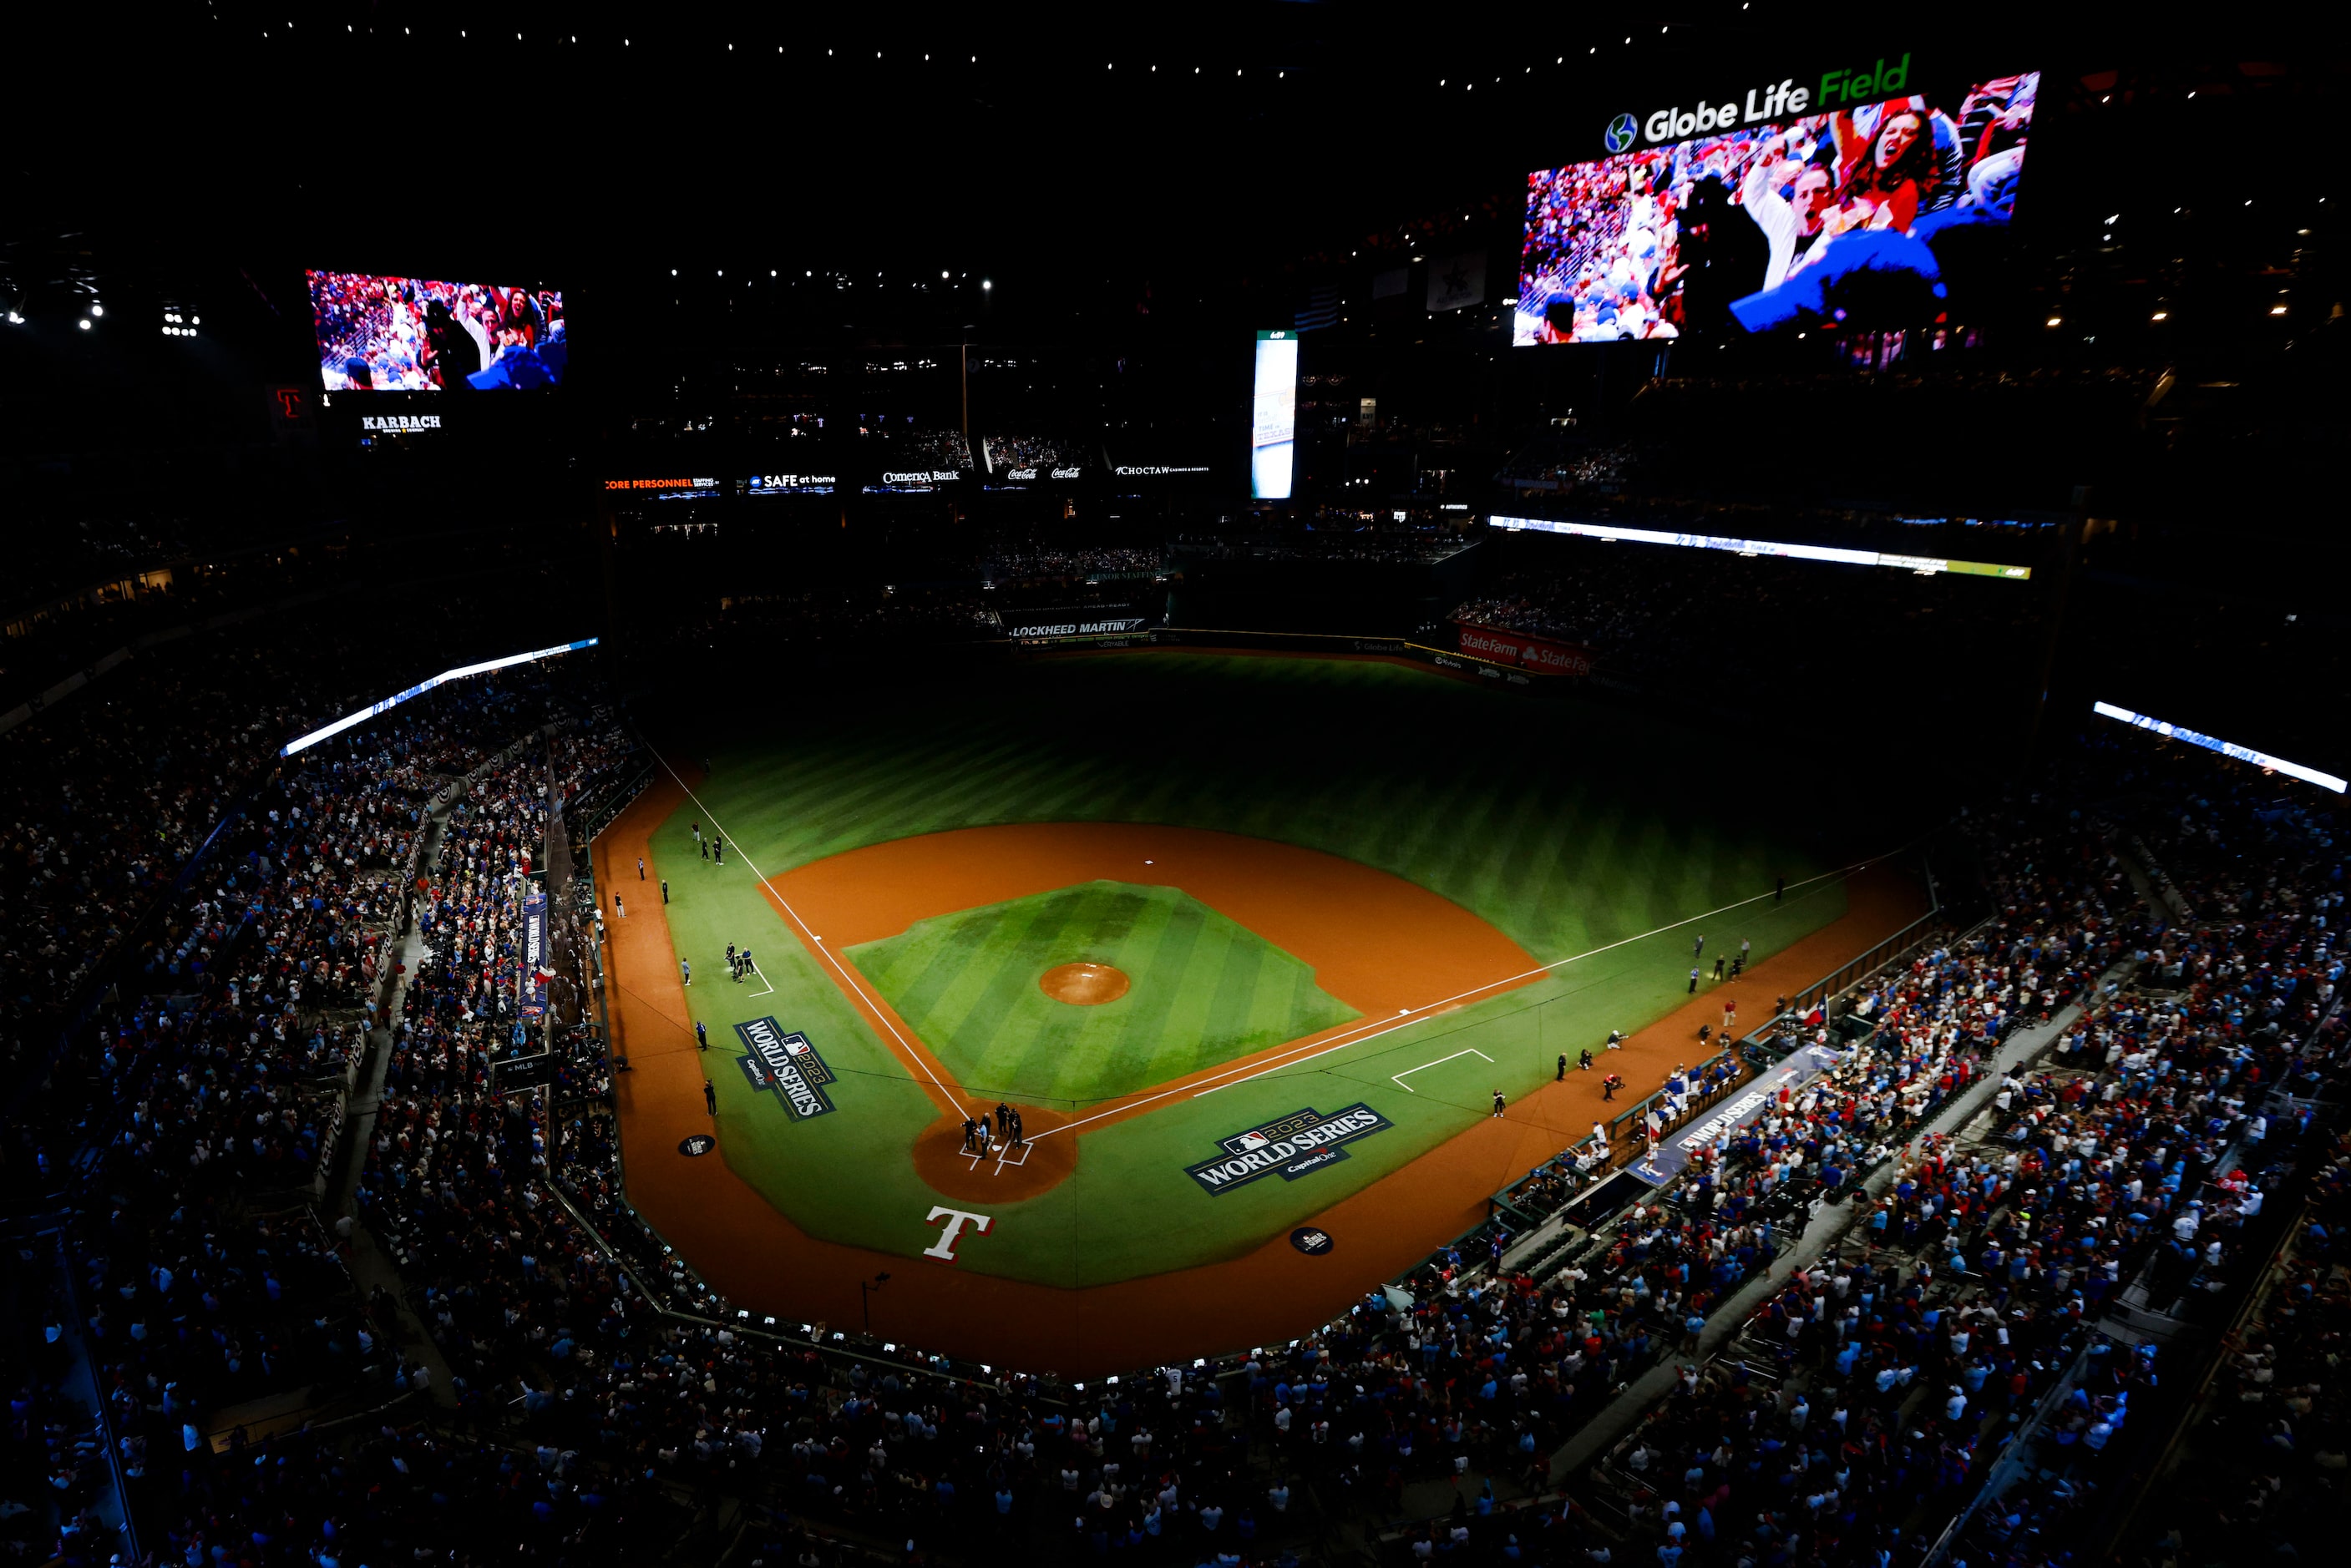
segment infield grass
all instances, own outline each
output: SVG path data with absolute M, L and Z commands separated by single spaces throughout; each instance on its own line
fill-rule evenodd
M 1237 1255 L 1426 1153 L 1486 1116 L 1496 1087 L 1515 1098 L 1552 1075 L 1554 1058 L 1654 1022 L 1685 1000 L 1694 929 L 1708 933 L 1709 956 L 1749 937 L 1759 961 L 1845 912 L 1841 884 L 1804 880 L 1821 869 L 1818 810 L 1737 767 L 1719 737 L 1615 707 L 1531 700 L 1383 664 L 1148 652 L 1048 662 L 833 699 L 796 673 L 778 680 L 793 702 L 755 731 L 712 729 L 692 743 L 715 767 L 653 840 L 658 874 L 672 879 L 671 933 L 701 977 L 718 973 L 725 942 L 750 941 L 776 993 L 701 980 L 685 994 L 717 1046 L 736 1022 L 768 1014 L 808 1034 L 837 1073 L 838 1114 L 794 1124 L 734 1071 L 715 1074 L 723 1157 L 810 1233 L 914 1256 L 937 1236 L 925 1219 L 935 1201 L 904 1153 L 938 1113 L 901 1056 L 864 1023 L 820 961 L 789 932 L 737 855 L 722 868 L 698 859 L 687 826 L 707 812 L 768 876 L 862 845 L 993 822 L 1164 822 L 1285 841 L 1376 866 L 1465 905 L 1543 961 L 1573 960 L 1537 984 L 1084 1134 L 1079 1170 L 1049 1192 L 997 1208 L 1002 1220 L 959 1266 L 1064 1286 L 1097 1284 Z M 1206 1198 L 1182 1168 L 1216 1153 L 1217 1138 L 1311 1105 L 1326 1111 L 1362 1098 L 1395 1124 L 1320 1172 Z M 852 955 L 898 1006 L 946 1015 L 956 988 L 913 929 Z M 1026 1060 L 1015 1027 L 958 1044 L 954 1028 L 912 1020 L 936 1048 L 1043 1076 L 1051 1062 Z M 1102 1082 L 1177 1070 L 1132 1056 L 1096 1066 Z M 1033 943 L 999 982 L 1033 991 L 1045 949 Z M 1737 910 L 1689 929 L 1676 923 L 1733 904 Z M 1524 1173 L 1497 1167 L 1493 1189 Z M 1050 962 L 1098 956 L 1054 950 Z
M 1359 1013 L 1318 988 L 1309 966 L 1176 888 L 1099 881 L 920 921 L 902 934 L 843 950 L 967 1089 L 982 1096 L 1082 1104 L 1118 1096 L 1352 1020 Z M 1109 965 L 1127 974 L 1132 989 L 1112 1002 L 1080 1007 L 1051 999 L 1037 982 L 1047 969 L 1079 961 Z

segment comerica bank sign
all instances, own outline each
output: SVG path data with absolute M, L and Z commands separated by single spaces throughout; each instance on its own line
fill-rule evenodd
M 1641 119 L 1629 112 L 1614 117 L 1604 132 L 1604 143 L 1611 154 L 1631 151 L 1635 140 L 1648 143 L 1677 141 L 1755 122 L 1860 106 L 1907 90 L 1912 57 L 1906 52 L 1890 65 L 1881 57 L 1866 68 L 1841 68 L 1824 71 L 1814 85 L 1800 85 L 1793 78 L 1746 88 L 1741 97 L 1683 107 L 1662 108 Z

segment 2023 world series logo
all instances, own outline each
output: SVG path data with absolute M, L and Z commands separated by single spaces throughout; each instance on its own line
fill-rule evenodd
M 1327 1115 L 1308 1107 L 1219 1140 L 1222 1152 L 1217 1158 L 1186 1168 L 1186 1174 L 1211 1196 L 1219 1195 L 1277 1173 L 1286 1180 L 1295 1180 L 1315 1169 L 1348 1158 L 1345 1144 L 1392 1127 L 1393 1123 L 1366 1105 L 1359 1103 Z
M 835 1075 L 802 1033 L 782 1031 L 777 1020 L 770 1016 L 734 1025 L 748 1054 L 736 1059 L 754 1088 L 771 1089 L 794 1120 L 806 1120 L 836 1109 L 822 1086 L 835 1082 Z

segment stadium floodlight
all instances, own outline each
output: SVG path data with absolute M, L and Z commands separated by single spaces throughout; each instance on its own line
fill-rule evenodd
M 2093 703 L 2095 713 L 2172 739 L 2183 741 L 2262 768 L 2308 782 L 2341 794 L 2351 789 L 2351 781 L 2254 750 L 2100 701 Z
M 102 304 L 93 301 L 90 306 L 90 314 L 94 317 L 102 317 L 104 313 Z
M 1669 532 L 1593 523 L 1512 517 L 1496 514 L 1488 516 L 1489 525 L 1503 530 L 1546 532 L 1613 541 L 1668 545 L 1721 551 L 1752 556 L 1776 556 L 1846 565 L 1889 567 L 1925 576 L 1946 573 L 1990 576 L 2022 581 L 2032 578 L 2031 567 L 1844 547 Z
M 85 317 L 79 319 L 77 324 L 78 328 L 86 330 L 90 328 L 91 323 L 89 318 Z
M 287 756 L 307 749 L 408 701 L 454 680 L 599 645 L 600 639 L 590 638 L 446 670 L 291 742 L 281 749 L 280 756 Z

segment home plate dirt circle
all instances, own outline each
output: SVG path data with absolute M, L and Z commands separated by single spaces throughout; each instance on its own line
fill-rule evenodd
M 1071 1118 L 1066 1114 L 1045 1107 L 1022 1106 L 1023 1131 L 1031 1141 L 1016 1149 L 1008 1149 L 999 1138 L 987 1155 L 976 1158 L 963 1151 L 963 1118 L 949 1114 L 930 1124 L 917 1137 L 911 1151 L 914 1166 L 924 1183 L 943 1196 L 958 1199 L 1010 1202 L 1033 1197 L 1058 1185 L 1074 1171 L 1078 1158 L 1078 1138 L 1073 1133 L 1039 1138 L 1038 1134 L 1065 1126 Z M 988 1115 L 993 1106 L 974 1105 L 974 1115 Z
M 1059 1002 L 1078 1006 L 1100 1005 L 1118 1000 L 1128 992 L 1132 981 L 1124 972 L 1110 965 L 1082 961 L 1060 964 L 1043 972 L 1038 983 L 1045 994 Z

